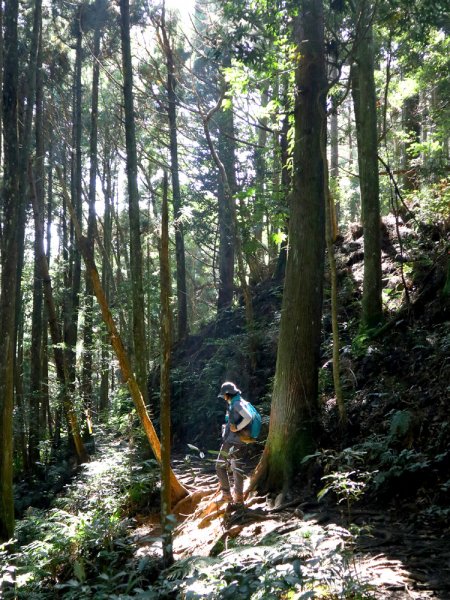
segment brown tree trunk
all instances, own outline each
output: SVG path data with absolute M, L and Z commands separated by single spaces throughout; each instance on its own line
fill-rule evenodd
M 4 21 L 4 77 L 3 100 L 4 156 L 3 189 L 3 208 L 0 305 L 0 541 L 5 541 L 13 536 L 14 527 L 13 478 L 13 408 L 14 386 L 14 349 L 16 314 L 16 296 L 18 251 L 17 228 L 20 206 L 20 199 L 18 186 L 19 176 L 18 106 L 18 40 L 17 33 L 18 11 L 18 0 L 10 0 L 5 4 Z
M 136 368 L 136 378 L 145 400 L 147 400 L 147 375 L 148 355 L 147 350 L 143 284 L 142 279 L 142 251 L 140 233 L 139 195 L 137 180 L 138 171 L 134 113 L 133 86 L 133 71 L 131 54 L 129 0 L 120 0 L 122 57 L 126 150 L 127 157 L 126 164 L 128 187 L 130 233 L 130 259 L 133 305 L 133 326 L 134 360 Z
M 318 373 L 322 307 L 325 237 L 325 177 L 322 149 L 325 145 L 326 125 L 325 101 L 327 88 L 325 72 L 323 6 L 321 0 L 306 0 L 301 5 L 295 30 L 299 61 L 296 69 L 294 175 L 294 187 L 291 205 L 289 231 L 289 244 L 274 387 L 268 439 L 262 458 L 253 478 L 253 484 L 263 489 L 274 490 L 286 489 L 300 466 L 303 457 L 313 449 L 318 425 Z
M 160 251 L 160 290 L 161 312 L 161 370 L 160 393 L 161 443 L 161 517 L 163 556 L 164 568 L 170 566 L 173 562 L 172 532 L 174 523 L 171 518 L 171 497 L 170 468 L 171 442 L 170 386 L 171 344 L 172 318 L 170 303 L 171 293 L 171 280 L 169 250 L 169 223 L 167 193 L 167 174 L 164 175 Z
M 122 341 L 112 316 L 103 290 L 95 263 L 89 252 L 77 220 L 77 218 L 61 176 L 60 181 L 73 221 L 77 238 L 85 263 L 87 271 L 91 278 L 93 289 L 100 307 L 103 319 L 110 336 L 110 340 L 119 362 L 123 380 L 128 387 L 138 415 L 156 459 L 161 465 L 161 445 L 147 411 L 143 396 L 133 372 Z M 189 494 L 171 470 L 170 477 L 172 500 L 174 504 Z
M 186 337 L 188 332 L 186 265 L 182 216 L 182 202 L 179 177 L 179 165 L 177 131 L 177 109 L 176 86 L 174 53 L 168 34 L 165 21 L 165 11 L 163 7 L 161 23 L 162 44 L 166 59 L 167 75 L 168 115 L 170 139 L 171 172 L 173 205 L 174 209 L 177 287 L 177 322 L 178 340 Z
M 357 10 L 354 21 L 358 23 L 358 38 L 355 57 L 355 63 L 352 67 L 352 90 L 355 114 L 358 150 L 358 159 L 360 182 L 362 223 L 364 231 L 364 265 L 362 311 L 362 328 L 370 329 L 379 325 L 382 319 L 381 229 L 378 165 L 377 119 L 376 94 L 374 75 L 374 45 L 372 27 L 373 7 L 367 0 L 357 0 L 356 5 Z

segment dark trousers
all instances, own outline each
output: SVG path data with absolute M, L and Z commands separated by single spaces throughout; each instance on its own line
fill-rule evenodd
M 225 440 L 222 445 L 216 463 L 216 470 L 219 480 L 221 490 L 226 493 L 231 493 L 230 471 L 231 471 L 234 483 L 234 492 L 236 496 L 242 496 L 243 492 L 243 487 L 245 475 L 242 469 L 243 465 L 243 453 L 245 445 L 233 443 Z

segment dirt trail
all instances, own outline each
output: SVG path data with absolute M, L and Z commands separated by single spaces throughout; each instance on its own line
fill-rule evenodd
M 228 512 L 225 505 L 220 502 L 213 464 L 204 461 L 194 460 L 187 464 L 178 460 L 174 467 L 183 484 L 190 489 L 203 490 L 200 495 L 204 495 L 193 512 L 179 515 L 179 524 L 175 532 L 174 551 L 176 560 L 192 557 L 213 557 L 239 547 L 257 550 L 268 538 L 289 541 L 289 536 L 301 528 L 322 526 L 329 534 L 328 544 L 333 547 L 344 523 L 339 512 L 320 503 L 291 502 L 291 507 L 273 508 L 266 498 L 249 497 L 243 509 Z M 360 510 L 352 514 L 352 522 L 361 528 L 355 542 L 349 542 L 348 547 L 357 577 L 369 583 L 374 598 L 401 600 L 450 600 L 450 539 L 447 530 L 437 529 L 430 524 L 413 522 L 407 513 Z M 160 556 L 160 532 L 157 517 L 144 520 L 133 534 L 138 556 Z

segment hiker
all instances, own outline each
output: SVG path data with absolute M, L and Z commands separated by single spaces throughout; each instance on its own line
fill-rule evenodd
M 224 382 L 217 397 L 226 400 L 228 405 L 225 425 L 222 426 L 222 443 L 216 465 L 216 469 L 222 493 L 222 500 L 231 503 L 240 504 L 244 502 L 243 488 L 244 482 L 244 475 L 242 471 L 243 453 L 246 444 L 244 440 L 248 435 L 248 429 L 252 419 L 252 414 L 241 400 L 241 392 L 233 382 Z M 231 467 L 234 484 L 234 498 L 232 497 L 228 468 L 229 463 Z

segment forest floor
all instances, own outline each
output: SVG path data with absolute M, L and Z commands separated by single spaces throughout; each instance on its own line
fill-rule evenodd
M 180 598 L 250 598 L 251 592 L 260 589 L 259 598 L 366 598 L 405 600 L 450 599 L 450 531 L 416 519 L 410 514 L 407 506 L 399 506 L 388 511 L 360 506 L 341 511 L 336 507 L 313 500 L 305 502 L 302 493 L 279 506 L 265 497 L 249 496 L 243 506 L 231 510 L 220 500 L 213 466 L 198 458 L 187 470 L 185 461 L 178 461 L 174 468 L 187 488 L 209 490 L 194 512 L 182 518 L 174 533 L 175 567 L 166 574 L 177 573 Z M 144 518 L 132 534 L 136 549 L 136 558 L 161 556 L 160 528 L 154 518 Z M 229 592 L 218 596 L 212 581 L 220 579 L 219 574 L 223 577 L 222 585 L 230 587 Z M 288 593 L 289 584 L 298 594 Z M 308 595 L 314 588 L 316 595 Z M 265 587 L 260 581 L 265 577 Z
M 277 497 L 248 495 L 244 506 L 232 510 L 220 502 L 211 448 L 217 448 L 223 409 L 211 402 L 225 373 L 239 375 L 239 382 L 262 412 L 267 434 L 271 382 L 275 365 L 281 294 L 273 282 L 263 282 L 255 292 L 255 312 L 261 333 L 256 372 L 250 373 L 242 306 L 235 309 L 189 338 L 184 346 L 175 349 L 173 367 L 173 406 L 174 444 L 179 453 L 189 446 L 188 455 L 174 455 L 174 472 L 198 500 L 179 507 L 173 541 L 175 563 L 169 569 L 162 568 L 162 544 L 159 520 L 159 473 L 140 430 L 120 435 L 99 432 L 93 459 L 69 482 L 64 478 L 71 469 L 55 464 L 46 466 L 45 481 L 37 482 L 33 493 L 25 483 L 16 486 L 20 509 L 14 558 L 0 548 L 0 593 L 5 599 L 124 600 L 128 598 L 210 600 L 341 600 L 450 600 L 450 421 L 447 414 L 450 391 L 450 302 L 440 294 L 445 280 L 448 240 L 415 235 L 411 229 L 402 228 L 403 246 L 398 243 L 393 222 L 386 222 L 383 232 L 383 273 L 386 326 L 370 340 L 358 332 L 363 252 L 361 231 L 353 232 L 336 251 L 339 270 L 342 378 L 349 419 L 346 435 L 340 433 L 331 374 L 329 307 L 326 300 L 320 377 L 323 429 L 316 457 L 294 483 L 289 495 Z M 262 443 L 249 447 L 248 472 L 254 469 Z M 327 484 L 330 492 L 317 499 Z M 155 383 L 151 397 L 159 395 Z M 53 472 L 55 487 L 48 485 Z M 46 497 L 40 491 L 47 484 Z

